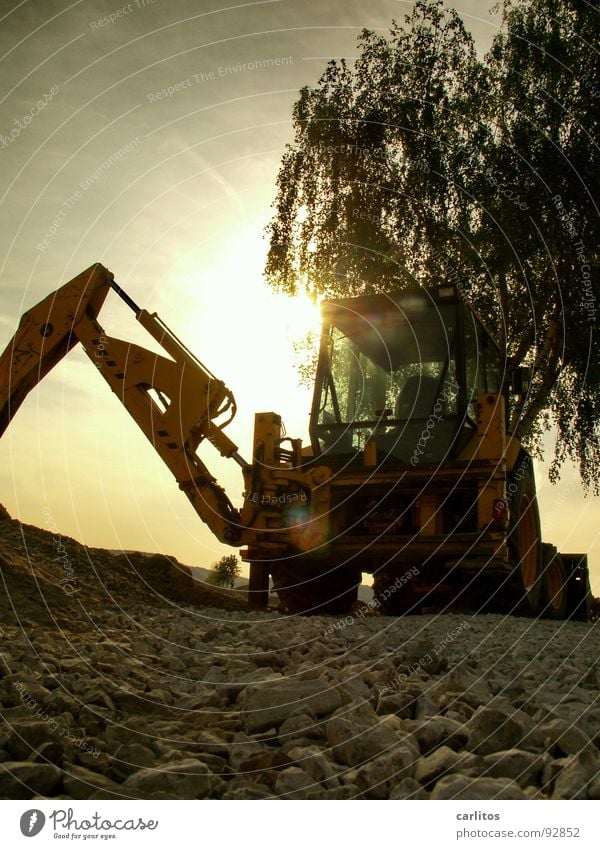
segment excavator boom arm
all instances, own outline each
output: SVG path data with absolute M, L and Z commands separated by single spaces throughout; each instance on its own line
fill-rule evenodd
M 95 264 L 24 314 L 15 335 L 0 357 L 0 437 L 27 395 L 73 346 L 80 342 L 88 356 L 142 430 L 171 471 L 199 515 L 221 541 L 231 543 L 244 540 L 238 512 L 195 452 L 203 439 L 207 439 L 226 457 L 233 457 L 243 468 L 247 467 L 236 446 L 222 430 L 235 415 L 235 401 L 232 394 L 177 338 L 157 316 L 139 308 L 115 282 L 112 274 L 100 264 Z M 170 356 L 163 356 L 106 334 L 96 318 L 111 287 L 134 310 L 137 319 Z
M 1 437 L 27 395 L 64 356 L 78 343 L 77 328 L 85 314 L 97 315 L 103 304 L 112 282 L 112 275 L 103 267 L 96 264 L 62 287 L 50 294 L 42 301 L 23 315 L 15 334 L 0 357 L 0 435 Z

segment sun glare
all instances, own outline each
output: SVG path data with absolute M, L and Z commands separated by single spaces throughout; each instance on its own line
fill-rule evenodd
M 312 332 L 317 345 L 320 325 L 320 306 L 305 293 L 292 297 L 274 291 L 263 278 L 267 246 L 259 231 L 248 230 L 237 235 L 233 244 L 212 245 L 211 258 L 201 248 L 178 263 L 168 288 L 161 291 L 162 304 L 156 306 L 159 314 L 165 313 L 165 319 L 211 372 L 232 390 L 237 402 L 238 414 L 229 431 L 230 436 L 246 446 L 250 443 L 255 412 L 270 410 L 282 414 L 289 433 L 306 438 L 312 391 L 300 383 L 296 346 Z
M 293 296 L 275 294 L 272 305 L 273 315 L 283 322 L 290 335 L 290 341 L 294 342 L 304 338 L 307 334 L 312 333 L 318 334 L 320 327 L 320 305 L 304 293 Z
M 184 264 L 174 271 L 174 287 L 179 294 L 178 301 L 181 305 L 176 318 L 187 329 L 191 347 L 202 357 L 202 351 L 215 351 L 218 358 L 236 359 L 239 366 L 239 346 L 245 351 L 244 359 L 252 358 L 262 351 L 278 352 L 278 356 L 285 356 L 285 350 L 292 352 L 294 343 L 305 338 L 311 332 L 318 335 L 320 324 L 320 306 L 306 293 L 290 296 L 275 292 L 265 280 L 263 273 L 266 257 L 266 244 L 259 233 L 247 231 L 237 236 L 233 245 L 225 246 L 214 254 L 214 262 L 207 265 L 205 256 L 188 256 Z M 172 315 L 175 308 L 171 289 L 168 308 Z

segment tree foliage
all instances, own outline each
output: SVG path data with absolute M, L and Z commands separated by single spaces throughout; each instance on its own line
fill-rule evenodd
M 360 55 L 352 69 L 343 61 L 331 61 L 316 86 L 303 88 L 293 111 L 295 137 L 285 152 L 280 170 L 266 271 L 270 284 L 292 295 L 302 289 L 319 296 L 340 297 L 452 281 L 483 316 L 506 352 L 505 380 L 516 365 L 533 367 L 532 389 L 512 413 L 511 428 L 532 450 L 539 450 L 543 431 L 554 423 L 558 435 L 551 475 L 556 478 L 566 457 L 578 463 L 584 484 L 597 486 L 600 469 L 600 435 L 596 410 L 600 408 L 600 370 L 597 323 L 599 303 L 598 135 L 600 114 L 599 11 L 583 0 L 508 0 L 502 6 L 502 27 L 485 59 L 480 60 L 460 18 L 437 1 L 419 0 L 402 25 L 394 22 L 387 38 L 365 30 L 359 40 Z
M 208 578 L 208 582 L 214 585 L 225 587 L 234 588 L 236 578 L 240 576 L 241 572 L 239 563 L 236 555 L 233 554 L 224 556 L 212 566 Z

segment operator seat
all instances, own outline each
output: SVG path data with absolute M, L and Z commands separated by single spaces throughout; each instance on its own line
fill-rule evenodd
M 330 452 L 336 454 L 343 454 L 352 453 L 352 431 L 347 427 L 340 426 L 337 422 L 336 417 L 326 410 L 322 410 L 319 430 L 323 453 Z
M 431 414 L 436 400 L 439 383 L 438 379 L 428 375 L 413 375 L 407 379 L 398 396 L 395 407 L 395 419 L 406 420 L 416 418 L 428 418 Z

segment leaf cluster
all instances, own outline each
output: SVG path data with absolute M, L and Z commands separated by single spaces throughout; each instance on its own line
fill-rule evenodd
M 225 587 L 234 588 L 236 578 L 240 576 L 241 572 L 240 565 L 236 555 L 233 554 L 224 556 L 212 566 L 208 578 L 208 583 L 218 586 Z
M 597 322 L 600 309 L 599 217 L 598 210 L 600 91 L 600 13 L 595 5 L 577 0 L 506 0 L 502 6 L 502 26 L 487 57 L 480 59 L 460 17 L 437 0 L 419 0 L 402 24 L 394 22 L 387 37 L 365 30 L 359 38 L 359 57 L 352 69 L 343 61 L 330 61 L 317 85 L 303 88 L 294 109 L 294 138 L 284 154 L 278 178 L 275 212 L 268 229 L 270 245 L 265 275 L 273 286 L 292 295 L 302 290 L 318 296 L 340 297 L 453 282 L 484 318 L 505 351 L 505 380 L 515 366 L 528 365 L 534 370 L 531 391 L 512 411 L 511 428 L 535 452 L 545 429 L 554 424 L 558 435 L 551 475 L 556 479 L 566 458 L 578 463 L 584 483 L 596 487 L 600 474 L 600 369 Z

